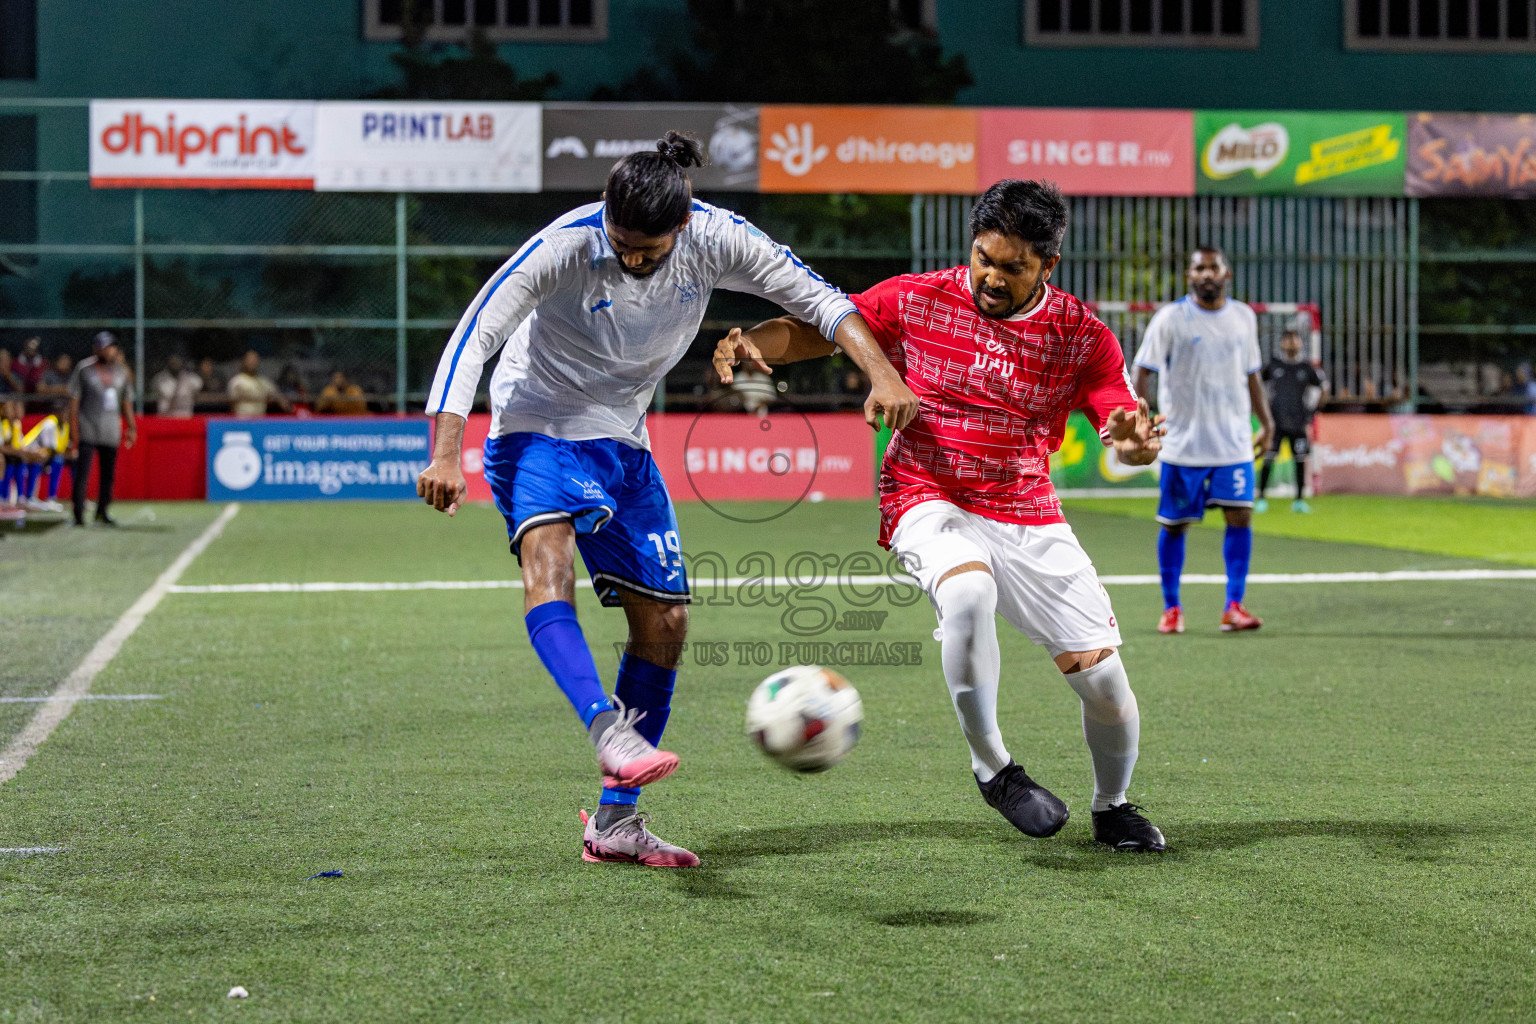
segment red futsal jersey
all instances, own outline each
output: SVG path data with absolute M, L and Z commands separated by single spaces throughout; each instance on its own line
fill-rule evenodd
M 1081 407 L 1098 430 L 1115 408 L 1134 410 L 1136 404 L 1118 339 L 1079 299 L 1047 285 L 1044 299 L 1031 311 L 1006 321 L 984 317 L 975 310 L 968 266 L 890 278 L 852 299 L 897 371 L 921 401 L 916 419 L 896 433 L 886 453 L 880 476 L 881 544 L 886 547 L 901 515 L 920 502 L 939 498 L 987 518 L 1035 526 L 1065 521 L 1049 477 L 1049 456 L 1061 446 L 1069 412 Z

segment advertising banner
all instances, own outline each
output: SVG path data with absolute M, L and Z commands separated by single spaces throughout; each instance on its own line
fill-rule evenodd
M 1318 493 L 1443 494 L 1479 495 L 1493 497 L 1536 496 L 1536 419 L 1516 416 L 1465 416 L 1324 414 L 1317 418 L 1318 436 L 1313 458 L 1314 486 Z
M 1160 464 L 1155 463 L 1149 466 L 1129 466 L 1119 462 L 1113 449 L 1103 444 L 1086 416 L 1081 411 L 1074 411 L 1069 417 L 1061 448 L 1050 457 L 1050 474 L 1053 485 L 1062 493 L 1103 491 L 1107 490 L 1154 491 L 1159 487 Z
M 874 499 L 874 435 L 859 415 L 831 413 L 806 414 L 784 409 L 761 419 L 741 413 L 653 414 L 646 418 L 654 456 L 674 502 L 767 501 L 791 505 L 803 500 L 844 499 Z M 483 477 L 483 450 L 490 424 L 489 414 L 470 415 L 464 431 L 462 464 L 471 501 L 491 501 L 491 492 Z
M 1053 181 L 1068 195 L 1191 196 L 1195 191 L 1194 116 L 1190 111 L 1062 109 L 987 109 L 979 111 L 979 190 L 1005 178 L 1036 178 Z
M 397 419 L 381 418 L 336 418 L 210 419 L 207 425 L 207 497 L 211 500 L 416 500 L 416 477 L 430 462 L 429 425 L 425 418 Z
M 315 186 L 319 190 L 376 191 L 534 192 L 541 191 L 540 105 L 535 103 L 453 103 L 370 101 L 317 103 L 316 126 L 318 135 Z
M 1263 194 L 1303 194 L 1333 196 L 1402 196 L 1406 161 L 1405 120 L 1403 113 L 1355 112 L 1199 111 L 1194 116 L 1199 169 L 1195 190 L 1200 194 L 1258 195 Z
M 1406 192 L 1411 197 L 1457 196 L 1498 196 L 1514 198 L 1536 198 L 1536 115 L 1452 114 L 1418 113 L 1409 116 Z
M 925 107 L 762 106 L 759 111 L 760 191 L 769 192 L 821 193 L 825 192 L 970 194 L 977 190 L 977 110 Z
M 89 168 L 92 187 L 175 188 L 247 188 L 312 189 L 315 171 L 315 103 L 306 101 L 135 100 L 91 100 L 89 111 Z
M 658 139 L 671 129 L 691 135 L 704 145 L 709 164 L 688 170 L 695 191 L 756 191 L 758 186 L 758 111 L 754 106 L 688 104 L 545 104 L 543 110 L 543 189 L 549 190 L 601 191 L 614 162 L 631 153 L 654 151 Z

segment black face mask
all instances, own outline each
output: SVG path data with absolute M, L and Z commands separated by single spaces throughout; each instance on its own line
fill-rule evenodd
M 1022 310 L 1030 307 L 1045 285 L 1044 272 L 1038 277 L 1034 287 L 1023 301 L 1008 308 L 1005 312 L 994 314 L 985 312 L 982 308 L 979 299 L 979 294 L 973 287 L 973 304 L 979 314 L 987 318 L 1003 320 L 1008 319 L 1016 315 Z

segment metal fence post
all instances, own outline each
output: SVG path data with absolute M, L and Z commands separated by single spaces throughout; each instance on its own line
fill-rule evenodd
M 1420 201 L 1416 198 L 1407 199 L 1409 218 L 1408 300 L 1408 388 L 1409 408 L 1414 411 L 1418 411 L 1419 333 L 1420 322 L 1419 299 L 1420 253 Z
M 134 337 L 135 406 L 138 413 L 142 414 L 144 410 L 145 380 L 145 302 L 144 189 L 136 189 L 134 193 Z
M 407 336 L 407 197 L 405 193 L 396 194 L 396 399 L 397 413 L 403 415 L 406 411 L 406 381 L 407 367 L 406 358 Z

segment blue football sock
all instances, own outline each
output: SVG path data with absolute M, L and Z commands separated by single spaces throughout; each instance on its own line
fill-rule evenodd
M 639 710 L 645 713 L 635 726 L 637 732 L 653 745 L 659 744 L 670 713 L 670 700 L 675 686 L 676 670 L 664 668 L 625 652 L 621 660 L 614 694 L 626 708 Z M 638 799 L 640 788 L 604 788 L 599 805 L 616 804 L 634 804 Z
M 1181 532 L 1175 533 L 1165 528 L 1160 533 L 1158 540 L 1158 557 L 1165 608 L 1180 606 L 1180 579 L 1185 558 L 1185 534 Z
M 571 604 L 557 600 L 538 605 L 524 616 L 531 642 L 540 659 L 580 716 L 584 726 L 588 726 L 599 712 L 612 710 L 612 705 L 602 687 L 593 658 Z
M 62 456 L 56 456 L 48 465 L 48 500 L 52 501 L 56 500 L 64 468 L 64 460 Z
M 22 500 L 26 500 L 34 497 L 37 482 L 42 469 L 42 465 L 35 463 L 30 463 L 23 466 Z
M 1227 603 L 1242 602 L 1244 595 L 1252 548 L 1252 527 L 1235 527 L 1229 525 L 1226 529 L 1224 544 L 1224 554 L 1227 573 Z

